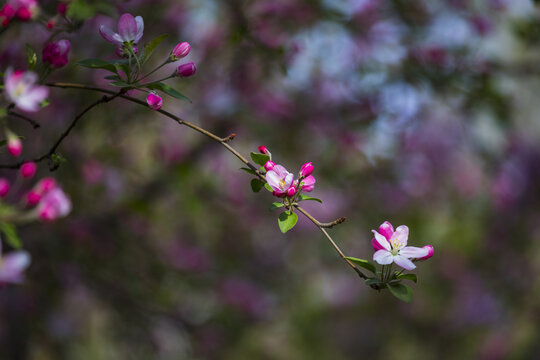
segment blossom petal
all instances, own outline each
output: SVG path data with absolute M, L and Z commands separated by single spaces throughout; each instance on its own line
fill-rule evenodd
M 142 17 L 140 16 L 136 16 L 135 19 L 137 26 L 137 31 L 136 36 L 134 40 L 135 43 L 138 43 L 141 38 L 142 38 L 144 30 L 144 22 Z
M 277 173 L 273 170 L 266 172 L 266 177 L 267 183 L 271 186 L 273 190 L 280 191 L 281 191 L 280 184 L 280 179 L 281 179 Z
M 394 261 L 394 257 L 390 251 L 384 250 L 379 250 L 375 252 L 373 256 L 373 260 L 382 265 L 386 265 L 391 263 Z
M 387 221 L 386 221 L 382 224 L 381 224 L 378 230 L 378 232 L 382 235 L 383 235 L 389 242 L 394 232 L 394 229 L 391 223 Z
M 384 249 L 388 251 L 392 250 L 391 249 L 391 246 L 389 242 L 387 241 L 385 237 L 378 233 L 377 231 L 373 230 L 372 231 L 374 234 L 376 242 Z
M 399 255 L 409 258 L 419 258 L 424 257 L 428 255 L 429 251 L 427 248 L 422 248 L 416 247 L 408 246 L 401 249 L 400 248 Z
M 294 179 L 294 175 L 292 173 L 288 173 L 290 174 L 287 174 L 284 180 L 285 180 L 285 183 L 284 190 L 286 190 L 290 188 L 292 184 Z
M 134 41 L 136 37 L 137 33 L 137 23 L 132 15 L 128 13 L 121 15 L 118 25 L 118 32 L 121 37 L 123 41 Z
M 288 173 L 288 171 L 281 165 L 275 165 L 273 169 L 272 170 L 277 173 L 280 178 L 284 178 Z
M 408 239 L 409 231 L 408 227 L 405 225 L 400 225 L 395 231 L 392 237 L 397 239 L 398 243 L 402 244 L 402 247 L 406 247 Z
M 34 87 L 16 101 L 16 106 L 21 109 L 27 111 L 34 112 L 39 110 L 39 105 L 48 95 L 49 91 L 47 87 L 42 86 Z
M 405 256 L 399 255 L 393 257 L 394 262 L 398 265 L 402 267 L 407 270 L 412 270 L 416 267 L 413 262 L 408 259 Z
M 122 44 L 122 39 L 119 34 L 118 34 L 114 32 L 109 28 L 103 25 L 101 25 L 99 29 L 99 31 L 102 37 L 109 42 L 118 45 Z

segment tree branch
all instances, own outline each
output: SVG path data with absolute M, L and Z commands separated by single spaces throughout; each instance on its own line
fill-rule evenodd
M 22 114 L 20 114 L 11 110 L 8 110 L 7 115 L 10 116 L 18 118 L 24 120 L 32 125 L 34 129 L 40 128 L 40 124 L 38 123 L 34 120 Z

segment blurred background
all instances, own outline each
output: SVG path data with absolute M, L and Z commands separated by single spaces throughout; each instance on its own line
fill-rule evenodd
M 74 62 L 87 58 L 115 59 L 114 48 L 97 33 L 100 23 L 115 28 L 119 15 L 125 12 L 145 17 L 144 43 L 165 32 L 171 35 L 156 51 L 155 66 L 163 61 L 177 42 L 188 41 L 193 47 L 186 61 L 195 61 L 199 70 L 194 77 L 169 83 L 192 99 L 192 104 L 164 96 L 164 109 L 221 135 L 238 134 L 232 144 L 245 155 L 265 144 L 276 161 L 295 173 L 307 160 L 315 163 L 316 188 L 312 194 L 325 202 L 305 205 L 322 222 L 346 215 L 347 222 L 330 231 L 348 256 L 372 258 L 371 231 L 384 221 L 410 226 L 409 245 L 434 244 L 435 256 L 419 265 L 412 304 L 402 303 L 386 292 L 373 291 L 348 268 L 318 230 L 303 218 L 294 230 L 282 236 L 277 225 L 277 214 L 267 211 L 273 198 L 266 190 L 254 195 L 239 161 L 215 142 L 143 107 L 117 99 L 90 112 L 58 150 L 67 159 L 54 174 L 71 196 L 75 208 L 70 216 L 53 224 L 33 224 L 20 229 L 20 235 L 33 260 L 23 285 L 0 288 L 0 359 L 293 359 L 536 359 L 540 350 L 540 125 L 538 118 L 540 82 L 540 11 L 531 0 L 257 0 L 74 1 L 69 4 L 69 17 L 84 21 L 77 32 L 57 36 L 73 42 L 69 65 L 53 74 L 51 80 L 107 85 L 104 72 L 78 67 Z M 38 131 L 13 118 L 8 125 L 25 137 L 25 158 L 47 150 L 79 110 L 101 95 L 74 90 L 52 89 L 50 105 L 35 116 L 42 126 Z M 0 37 L 0 66 L 26 65 L 26 41 L 39 51 L 50 34 L 40 23 L 11 25 Z M 44 13 L 54 14 L 58 1 L 40 1 Z M 39 175 L 50 175 L 46 162 L 41 163 Z M 0 155 L 3 164 L 12 161 L 6 153 Z M 174 71 L 174 65 L 157 76 Z

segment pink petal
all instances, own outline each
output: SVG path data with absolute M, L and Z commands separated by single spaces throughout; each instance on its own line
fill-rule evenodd
M 375 238 L 373 238 L 371 242 L 372 244 L 372 246 L 375 251 L 379 250 L 383 250 L 384 248 L 379 244 Z
M 287 174 L 284 180 L 285 180 L 285 184 L 284 188 L 285 190 L 289 188 L 292 184 L 294 180 L 294 175 L 292 173 L 288 173 L 290 174 Z
M 267 182 L 272 188 L 273 189 L 277 191 L 281 191 L 280 185 L 280 181 L 281 179 L 277 173 L 273 170 L 267 172 L 266 177 Z
M 397 239 L 400 244 L 404 247 L 407 245 L 409 230 L 407 226 L 403 225 L 400 225 L 395 231 L 392 237 Z
M 416 267 L 413 262 L 406 258 L 406 257 L 399 255 L 393 257 L 393 259 L 396 264 L 402 267 L 407 270 L 412 270 Z
M 142 17 L 140 16 L 136 16 L 135 19 L 137 26 L 137 31 L 136 36 L 134 42 L 137 43 L 138 43 L 141 38 L 142 38 L 144 30 L 144 22 Z
M 408 258 L 419 258 L 424 257 L 428 255 L 429 251 L 428 249 L 416 247 L 409 246 L 403 248 L 399 250 L 399 255 L 401 255 Z
M 394 261 L 394 257 L 391 252 L 390 252 L 386 250 L 379 250 L 375 252 L 373 256 L 373 260 L 382 265 L 386 265 L 391 263 Z
M 273 169 L 273 170 L 280 178 L 284 178 L 288 173 L 288 171 L 281 165 L 275 165 Z
M 385 237 L 378 233 L 377 231 L 373 230 L 371 231 L 374 233 L 376 242 L 384 249 L 388 251 L 392 250 L 391 249 L 391 246 L 389 242 L 387 241 Z
M 134 41 L 137 35 L 137 23 L 134 18 L 131 14 L 126 13 L 121 16 L 118 25 L 118 32 L 121 37 L 123 41 Z
M 101 25 L 99 29 L 99 31 L 102 37 L 109 42 L 117 45 L 121 45 L 123 43 L 122 39 L 119 34 L 118 34 L 114 32 L 109 28 L 103 25 Z
M 381 224 L 378 230 L 378 232 L 382 235 L 389 241 L 390 241 L 392 234 L 393 236 L 394 230 L 394 229 L 391 223 L 387 221 L 386 221 L 382 224 Z

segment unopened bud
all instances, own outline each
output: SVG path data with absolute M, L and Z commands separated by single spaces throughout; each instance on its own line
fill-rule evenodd
M 21 167 L 20 173 L 23 178 L 32 178 L 35 174 L 37 170 L 37 166 L 35 162 L 25 162 Z
M 188 55 L 191 49 L 191 47 L 189 43 L 185 42 L 180 42 L 182 43 L 177 44 L 172 51 L 170 57 L 172 61 L 175 61 L 180 59 L 183 58 Z
M 178 66 L 176 73 L 178 77 L 189 77 L 195 74 L 197 69 L 195 63 L 191 62 Z
M 296 193 L 297 190 L 295 186 L 291 186 L 287 191 L 287 196 L 289 197 L 293 197 Z
M 265 170 L 268 171 L 272 170 L 275 165 L 277 165 L 272 161 L 270 160 L 266 162 L 264 166 Z
M 308 162 L 303 165 L 302 166 L 300 170 L 300 175 L 301 177 L 305 177 L 310 176 L 314 169 L 312 162 Z

